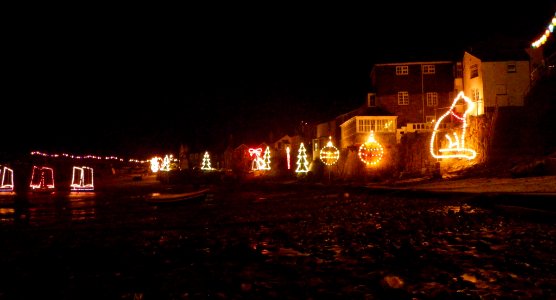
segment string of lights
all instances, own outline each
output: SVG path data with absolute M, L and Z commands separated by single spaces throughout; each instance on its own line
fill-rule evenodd
M 542 35 L 542 36 L 532 43 L 531 46 L 534 48 L 538 48 L 544 44 L 545 44 L 547 40 L 553 32 L 554 28 L 556 25 L 556 12 L 555 14 L 551 21 Z

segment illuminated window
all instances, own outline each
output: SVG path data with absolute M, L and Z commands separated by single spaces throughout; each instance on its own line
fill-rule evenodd
M 478 71 L 478 65 L 476 64 L 474 64 L 470 66 L 470 78 L 474 78 L 479 76 Z
M 406 91 L 401 91 L 403 92 L 398 92 L 398 105 L 409 105 L 409 93 Z
M 480 97 L 479 89 L 477 88 L 473 89 L 472 90 L 472 98 L 473 96 L 472 100 L 475 101 L 479 101 L 479 95 Z
M 427 92 L 426 95 L 426 100 L 427 106 L 437 106 L 438 104 L 438 93 L 436 92 Z
M 507 66 L 507 73 L 515 73 L 517 71 L 516 68 L 516 64 L 514 63 L 508 63 Z
M 396 75 L 408 75 L 408 66 L 396 66 Z
M 435 74 L 435 65 L 423 65 L 423 74 Z

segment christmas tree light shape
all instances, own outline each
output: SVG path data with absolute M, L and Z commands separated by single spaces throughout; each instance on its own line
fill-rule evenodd
M 262 148 L 250 148 L 249 151 L 250 157 L 255 156 L 252 162 L 252 167 L 250 168 L 254 171 L 259 170 L 265 170 L 265 161 L 260 157 L 262 152 Z
M 451 106 L 437 121 L 434 127 L 430 142 L 430 153 L 435 158 L 465 158 L 469 160 L 474 159 L 477 154 L 474 150 L 465 147 L 465 136 L 466 132 L 468 115 L 474 108 L 474 102 L 463 94 L 461 91 L 454 100 Z M 437 141 L 438 129 L 443 119 L 449 116 L 452 116 L 461 123 L 461 126 L 456 127 L 451 134 L 446 134 L 445 137 L 447 140 L 448 147 L 435 149 L 435 145 Z M 464 113 L 460 116 L 456 114 L 455 109 L 458 102 L 463 101 L 468 106 Z M 458 134 L 458 130 L 461 132 Z
M 323 163 L 328 166 L 333 165 L 338 161 L 339 157 L 339 150 L 333 145 L 331 136 L 329 136 L 329 140 L 326 145 L 326 146 L 321 149 L 320 152 L 320 158 Z
M 170 171 L 170 164 L 172 156 L 166 155 L 163 160 L 160 166 L 160 170 L 163 171 Z M 209 164 L 209 169 L 210 167 L 210 162 Z
M 201 170 L 212 170 L 210 159 L 208 152 L 209 151 L 205 152 L 202 163 Z
M 271 168 L 271 158 L 269 146 L 267 146 L 265 151 L 264 154 L 264 164 L 263 169 L 266 170 L 270 170 Z
M 303 143 L 301 143 L 298 151 L 297 168 L 295 172 L 298 173 L 306 173 L 309 171 L 308 168 L 309 162 L 308 164 L 306 150 Z
M 0 192 L 13 192 L 14 188 L 14 185 L 13 170 L 5 166 L 0 170 L 1 173 Z
M 74 166 L 73 168 L 72 179 L 70 187 L 71 191 L 94 191 L 93 169 L 89 167 L 78 167 Z
M 381 144 L 375 140 L 374 135 L 374 131 L 371 131 L 368 140 L 359 147 L 358 155 L 361 161 L 368 166 L 374 166 L 380 162 L 384 154 L 384 150 Z
M 52 168 L 48 167 L 41 167 L 33 166 L 33 169 L 31 179 L 30 188 L 35 191 L 43 191 L 54 190 L 55 187 L 54 182 L 54 173 Z

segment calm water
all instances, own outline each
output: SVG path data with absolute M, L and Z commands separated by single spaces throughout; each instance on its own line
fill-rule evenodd
M 40 298 L 71 299 L 318 299 L 427 299 L 492 297 L 521 298 L 551 298 L 555 297 L 556 231 L 554 224 L 509 216 L 475 206 L 469 198 L 443 199 L 384 193 L 346 187 L 290 185 L 257 187 L 249 186 L 214 189 L 203 202 L 156 206 L 145 203 L 150 190 L 106 190 L 101 192 L 10 195 L 0 195 L 0 238 L 3 242 L 0 252 L 0 299 L 36 299 Z

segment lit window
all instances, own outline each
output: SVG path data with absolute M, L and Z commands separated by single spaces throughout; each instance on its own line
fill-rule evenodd
M 409 105 L 409 95 L 407 91 L 402 91 L 404 92 L 398 92 L 398 105 Z
M 435 74 L 435 65 L 423 65 L 423 74 Z
M 408 75 L 408 66 L 396 66 L 396 75 Z
M 427 92 L 426 95 L 426 100 L 427 106 L 437 106 L 438 104 L 438 93 L 436 92 Z

